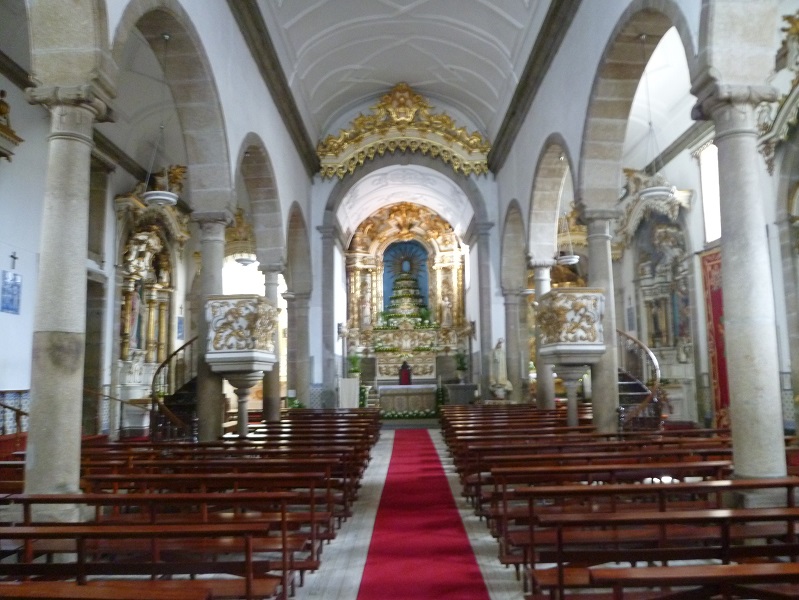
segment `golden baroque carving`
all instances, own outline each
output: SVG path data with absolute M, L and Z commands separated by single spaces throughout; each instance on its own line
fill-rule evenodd
M 554 290 L 541 298 L 536 316 L 541 333 L 541 344 L 548 344 L 573 343 L 571 344 L 603 343 L 603 337 L 601 321 L 604 298 L 602 293 L 597 291 L 572 289 L 567 291 Z
M 275 334 L 277 330 L 279 309 L 272 306 L 261 296 L 232 297 L 225 299 L 210 300 L 208 306 L 212 336 L 212 347 L 214 351 L 237 350 L 263 350 L 269 352 L 275 352 Z
M 372 108 L 372 114 L 358 116 L 352 122 L 352 129 L 340 130 L 338 136 L 329 135 L 316 147 L 321 163 L 322 178 L 343 177 L 376 156 L 381 156 L 388 152 L 419 152 L 440 159 L 465 175 L 479 175 L 488 173 L 487 156 L 491 146 L 478 131 L 470 133 L 463 127 L 457 127 L 455 121 L 445 113 L 433 114 L 429 102 L 405 83 L 399 83 Z

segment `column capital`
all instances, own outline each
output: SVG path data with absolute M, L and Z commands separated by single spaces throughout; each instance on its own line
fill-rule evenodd
M 191 220 L 200 224 L 218 222 L 216 223 L 221 223 L 227 226 L 233 222 L 233 215 L 231 211 L 227 209 L 216 211 L 196 211 L 191 214 Z
M 583 205 L 581 212 L 581 218 L 587 222 L 598 221 L 612 221 L 618 219 L 622 214 L 621 208 L 609 207 L 598 207 L 594 208 Z
M 475 227 L 478 236 L 485 236 L 489 235 L 490 231 L 494 226 L 494 222 L 478 222 Z
M 282 274 L 285 270 L 286 266 L 285 262 L 281 261 L 276 261 L 276 262 L 264 264 L 262 263 L 259 264 L 258 270 L 265 274 Z
M 694 120 L 713 120 L 715 112 L 723 108 L 729 108 L 743 104 L 755 107 L 764 102 L 772 102 L 777 100 L 778 95 L 776 89 L 770 85 L 723 84 L 714 79 L 706 71 L 692 87 L 691 93 L 697 96 L 697 102 L 693 107 L 691 115 Z
M 31 104 L 41 104 L 50 109 L 56 106 L 71 106 L 85 108 L 93 112 L 96 121 L 113 121 L 114 117 L 108 94 L 104 93 L 96 84 L 87 83 L 82 85 L 68 86 L 44 86 L 32 87 L 25 90 L 27 100 Z
M 551 268 L 556 265 L 556 260 L 553 258 L 534 258 L 530 257 L 528 260 L 528 264 L 530 268 L 535 269 L 547 269 Z
M 340 237 L 340 231 L 338 227 L 334 225 L 322 225 L 317 227 L 317 231 L 319 231 L 322 240 L 334 240 Z
M 514 288 L 510 289 L 502 288 L 505 304 L 511 304 L 518 303 L 521 296 L 524 290 L 520 288 Z

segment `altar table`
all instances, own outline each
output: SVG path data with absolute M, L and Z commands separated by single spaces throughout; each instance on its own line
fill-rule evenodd
M 434 384 L 412 384 L 410 385 L 379 385 L 378 391 L 379 399 L 379 405 L 381 410 L 402 412 L 406 411 L 425 410 L 434 410 L 435 408 L 437 386 Z

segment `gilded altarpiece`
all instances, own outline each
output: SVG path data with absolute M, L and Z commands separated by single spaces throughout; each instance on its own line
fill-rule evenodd
M 376 357 L 376 382 L 396 383 L 402 362 L 407 362 L 412 369 L 414 383 L 434 382 L 438 376 L 436 357 L 468 348 L 470 325 L 465 322 L 463 246 L 451 226 L 436 213 L 420 205 L 404 202 L 381 209 L 362 222 L 354 233 L 346 255 L 348 298 L 347 346 L 350 354 Z M 390 292 L 385 292 L 387 278 L 391 281 Z
M 122 241 L 117 267 L 121 282 L 121 303 L 119 333 L 119 397 L 124 400 L 142 398 L 148 394 L 153 374 L 158 365 L 167 358 L 177 331 L 177 312 L 174 300 L 177 262 L 181 260 L 184 244 L 190 237 L 188 215 L 178 208 L 169 206 L 148 206 L 140 199 L 143 188 L 140 184 L 130 192 L 115 198 L 118 238 Z M 170 176 L 178 189 L 182 184 L 183 168 L 175 167 L 170 170 Z

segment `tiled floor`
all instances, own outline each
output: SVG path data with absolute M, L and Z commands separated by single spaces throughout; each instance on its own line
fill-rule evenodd
M 297 590 L 297 600 L 319 599 L 330 600 L 356 600 L 376 514 L 386 475 L 393 445 L 394 431 L 384 428 L 379 441 L 373 451 L 373 458 L 365 474 L 353 517 L 343 524 L 335 540 L 323 550 L 321 569 L 306 576 L 305 585 Z M 479 521 L 460 495 L 459 483 L 439 430 L 431 428 L 430 432 L 441 459 L 487 586 L 492 600 L 519 600 L 523 597 L 521 583 L 516 580 L 514 571 L 501 566 L 497 559 L 497 543 L 488 533 L 484 522 Z

